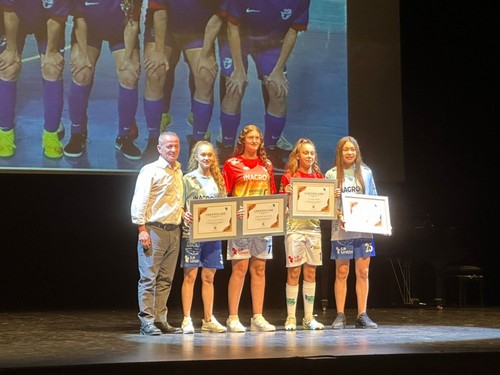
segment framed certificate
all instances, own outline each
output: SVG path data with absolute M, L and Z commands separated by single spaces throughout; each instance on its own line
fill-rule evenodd
M 285 232 L 285 217 L 286 195 L 282 194 L 251 197 L 240 197 L 242 206 L 245 212 L 242 222 L 241 237 L 276 235 L 283 235 Z
M 224 239 L 235 238 L 239 236 L 238 231 L 237 213 L 239 202 L 237 198 L 218 198 L 216 199 L 192 199 L 190 202 L 190 211 L 193 216 L 193 221 L 190 227 L 190 241 L 204 241 Z
M 344 193 L 342 197 L 343 216 L 345 222 L 344 226 L 346 231 L 360 232 L 390 235 L 392 234 L 392 228 L 390 220 L 390 215 L 388 197 L 384 196 L 379 196 L 356 194 L 350 194 Z
M 335 190 L 337 181 L 329 179 L 295 178 L 290 178 L 291 194 L 289 205 L 290 213 L 291 218 L 312 218 L 332 220 L 336 218 L 335 201 Z

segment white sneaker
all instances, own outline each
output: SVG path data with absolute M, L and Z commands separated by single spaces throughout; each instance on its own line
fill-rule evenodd
M 295 331 L 296 329 L 296 318 L 293 316 L 288 316 L 285 323 L 284 327 L 286 331 Z
M 202 322 L 201 331 L 203 332 L 218 333 L 222 333 L 227 332 L 227 328 L 218 322 L 214 316 L 212 316 L 210 321 L 206 322 L 203 318 Z
M 232 319 L 227 319 L 226 323 L 227 329 L 230 332 L 244 332 L 246 331 L 246 327 L 243 326 L 240 322 L 238 318 L 234 318 Z
M 193 326 L 191 317 L 184 317 L 182 322 L 181 327 L 183 334 L 194 334 L 194 326 Z
M 303 319 L 303 329 L 308 330 L 322 330 L 324 329 L 324 325 L 323 324 L 319 322 L 318 322 L 314 317 L 309 320 Z
M 251 318 L 251 331 L 257 331 L 264 332 L 275 331 L 276 327 L 268 322 L 262 315 L 257 318 Z

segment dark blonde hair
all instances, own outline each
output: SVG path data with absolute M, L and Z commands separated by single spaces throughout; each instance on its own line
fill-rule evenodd
M 302 149 L 303 145 L 308 144 L 313 145 L 315 152 L 314 158 L 314 162 L 312 167 L 314 172 L 321 173 L 320 169 L 315 145 L 310 139 L 304 138 L 299 138 L 296 142 L 293 148 L 290 153 L 289 158 L 285 166 L 285 171 L 289 171 L 293 177 L 294 176 L 299 167 L 299 161 L 297 157 Z
M 256 125 L 250 124 L 244 127 L 241 132 L 239 136 L 232 156 L 240 155 L 244 153 L 245 147 L 245 138 L 250 132 L 254 131 L 258 131 L 261 141 L 261 143 L 257 152 L 258 157 L 266 164 L 270 162 L 269 161 L 266 154 L 263 135 L 260 129 Z
M 357 183 L 361 184 L 362 190 L 365 193 L 365 186 L 363 177 L 361 171 L 361 166 L 365 165 L 363 161 L 359 145 L 357 141 L 354 137 L 350 136 L 345 136 L 340 139 L 337 143 L 336 150 L 336 154 L 334 164 L 336 168 L 336 175 L 339 187 L 342 188 L 342 184 L 344 180 L 344 171 L 342 159 L 342 155 L 344 146 L 347 142 L 351 142 L 354 145 L 356 153 L 356 158 L 354 162 L 354 172 Z
M 199 165 L 198 160 L 196 160 L 198 153 L 199 148 L 204 145 L 208 145 L 212 150 L 214 157 L 212 163 L 210 167 L 210 172 L 219 190 L 219 194 L 225 193 L 225 183 L 219 167 L 219 162 L 217 154 L 212 144 L 205 140 L 199 140 L 193 147 L 190 156 L 188 164 L 188 172 L 190 172 L 197 169 Z

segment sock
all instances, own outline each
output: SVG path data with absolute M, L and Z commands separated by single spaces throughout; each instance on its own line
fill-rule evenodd
M 294 286 L 292 286 L 288 284 L 286 284 L 286 298 L 287 316 L 291 316 L 295 317 L 296 315 L 296 310 L 298 293 L 299 287 L 298 285 Z
M 54 81 L 50 81 L 43 79 L 43 92 L 44 114 L 44 129 L 48 132 L 56 132 L 58 128 L 61 119 L 64 101 L 63 94 L 63 80 Z
M 238 315 L 229 315 L 228 320 L 239 320 L 239 319 Z
M 304 317 L 306 321 L 310 321 L 313 317 L 313 312 L 315 296 L 316 283 L 311 283 L 304 281 L 302 291 L 303 291 L 304 311 Z
M 135 119 L 138 103 L 138 88 L 136 87 L 131 89 L 125 88 L 119 84 L 118 108 L 119 128 L 119 136 L 128 136 L 130 133 L 130 129 L 131 125 Z
M 144 97 L 143 103 L 144 107 L 144 112 L 146 120 L 148 131 L 148 135 L 149 139 L 158 138 L 160 131 L 160 126 L 162 114 L 163 106 L 163 99 L 155 100 L 150 100 Z
M 209 126 L 209 123 L 212 115 L 213 109 L 213 103 L 204 103 L 194 99 L 192 101 L 192 110 L 194 118 L 193 131 L 193 140 L 196 141 L 202 140 Z
M 220 115 L 220 119 L 222 134 L 222 143 L 225 145 L 229 145 L 234 146 L 235 142 L 236 134 L 240 123 L 241 117 L 241 113 L 235 114 L 228 114 L 221 111 Z
M 272 146 L 276 146 L 278 140 L 285 126 L 286 121 L 286 117 L 276 117 L 266 112 L 265 117 L 265 126 L 264 143 L 266 147 Z
M 254 320 L 260 317 L 262 317 L 262 314 L 254 314 L 253 317 Z
M 0 80 L 0 129 L 4 131 L 9 131 L 14 127 L 15 111 L 16 102 L 17 98 L 17 81 L 8 81 Z
M 92 84 L 88 85 L 79 85 L 75 82 L 71 82 L 70 90 L 68 98 L 69 112 L 69 116 L 72 124 L 71 127 L 71 134 L 82 134 L 87 133 L 87 124 L 86 117 L 90 94 L 92 88 Z

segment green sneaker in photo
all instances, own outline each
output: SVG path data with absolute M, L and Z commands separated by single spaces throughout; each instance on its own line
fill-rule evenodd
M 10 157 L 14 155 L 16 146 L 15 145 L 15 134 L 14 129 L 11 129 L 7 131 L 0 130 L 0 157 Z
M 58 136 L 58 132 L 48 132 L 44 129 L 42 139 L 42 145 L 43 151 L 45 156 L 49 158 L 61 158 L 63 155 L 63 147 L 60 141 Z

